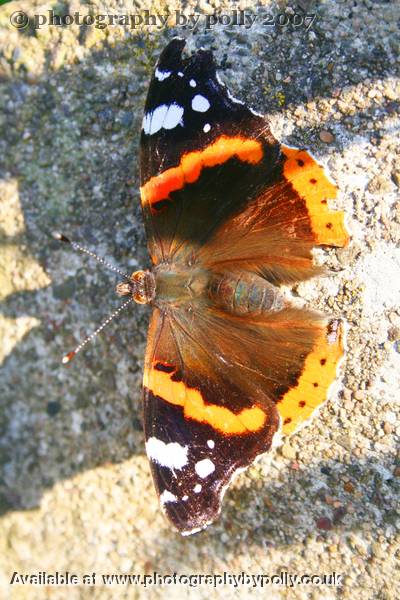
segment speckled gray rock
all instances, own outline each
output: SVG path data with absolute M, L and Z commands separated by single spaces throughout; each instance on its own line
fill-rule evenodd
M 172 11 L 168 27 L 76 26 L 34 28 L 34 14 L 48 14 L 42 3 L 25 0 L 0 7 L 0 240 L 1 348 L 0 415 L 1 585 L 4 598 L 111 598 L 111 591 L 102 585 L 102 574 L 117 573 L 281 573 L 343 574 L 343 589 L 315 586 L 267 587 L 270 598 L 395 598 L 399 594 L 396 573 L 399 522 L 396 482 L 400 474 L 396 461 L 398 437 L 399 337 L 392 332 L 399 327 L 400 221 L 398 154 L 398 7 L 396 3 L 356 2 L 302 2 L 303 13 L 295 3 L 271 2 L 257 7 L 258 20 L 250 27 L 216 25 L 205 30 L 205 18 L 217 10 L 227 15 L 240 8 L 251 13 L 252 2 L 178 2 L 170 8 L 202 15 L 195 30 L 176 28 Z M 165 523 L 157 504 L 144 451 L 141 427 L 140 384 L 148 311 L 138 306 L 129 309 L 67 369 L 59 360 L 118 305 L 114 276 L 55 242 L 49 233 L 57 228 L 89 246 L 125 270 L 148 265 L 138 194 L 138 139 L 149 74 L 160 49 L 175 34 L 185 35 L 191 48 L 211 47 L 234 94 L 269 115 L 274 134 L 288 144 L 307 147 L 327 166 L 340 191 L 335 207 L 345 209 L 352 242 L 348 249 L 316 251 L 316 259 L 330 269 L 328 276 L 296 287 L 295 291 L 309 306 L 348 319 L 347 353 L 335 393 L 311 424 L 235 481 L 219 521 L 206 532 L 182 539 Z M 45 588 L 8 585 L 13 572 L 32 573 L 42 570 L 97 575 L 96 587 Z M 55 14 L 140 14 L 151 6 L 144 2 L 72 1 L 55 5 Z M 189 598 L 266 597 L 266 589 L 197 586 L 173 588 Z M 267 27 L 268 15 L 304 13 L 317 15 L 311 27 Z M 134 584 L 112 590 L 123 598 L 147 597 L 148 589 Z M 10 24 L 10 14 L 24 9 L 32 23 L 20 31 Z M 172 588 L 153 586 L 152 598 L 165 598 Z M 150 11 L 165 14 L 165 3 L 159 2 Z

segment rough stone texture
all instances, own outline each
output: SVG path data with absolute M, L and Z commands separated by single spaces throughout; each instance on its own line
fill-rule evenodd
M 222 26 L 204 31 L 205 15 L 246 7 L 246 3 L 189 1 L 168 6 L 203 15 L 195 31 L 174 27 L 173 15 L 168 29 L 75 26 L 16 29 L 9 24 L 9 15 L 20 8 L 30 16 L 47 13 L 52 6 L 56 14 L 86 14 L 166 12 L 162 2 L 14 2 L 0 8 L 0 196 L 1 391 L 1 562 L 3 598 L 132 598 L 148 597 L 146 588 L 132 585 L 110 589 L 99 584 L 103 573 L 281 573 L 341 573 L 344 584 L 340 590 L 323 586 L 270 587 L 253 591 L 248 587 L 151 587 L 152 598 L 165 598 L 172 593 L 191 598 L 260 597 L 279 598 L 398 598 L 398 536 L 396 444 L 400 431 L 396 401 L 400 382 L 400 252 L 398 248 L 400 221 L 398 146 L 398 4 L 389 2 L 308 2 L 267 2 L 255 10 L 260 15 L 317 13 L 312 28 Z M 311 424 L 239 478 L 227 494 L 221 519 L 204 533 L 181 539 L 163 519 L 157 504 L 144 451 L 141 427 L 140 386 L 148 310 L 132 306 L 67 369 L 59 359 L 117 306 L 112 275 L 51 239 L 49 232 L 60 229 L 127 270 L 148 262 L 139 205 L 137 152 L 142 109 L 152 65 L 167 40 L 177 33 L 189 38 L 191 47 L 213 47 L 224 78 L 235 95 L 269 115 L 274 134 L 288 144 L 308 147 L 328 167 L 340 190 L 335 206 L 345 209 L 353 243 L 345 250 L 318 250 L 316 258 L 333 270 L 329 276 L 296 287 L 295 291 L 308 305 L 348 320 L 348 350 L 335 393 Z M 40 570 L 98 574 L 97 587 L 9 587 L 11 572 L 32 573 Z

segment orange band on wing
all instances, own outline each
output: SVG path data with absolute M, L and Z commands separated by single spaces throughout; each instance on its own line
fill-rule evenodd
M 146 182 L 141 188 L 141 196 L 142 204 L 153 204 L 161 200 L 167 199 L 170 193 L 183 188 L 186 183 L 193 183 L 198 179 L 203 168 L 222 164 L 235 156 L 244 162 L 255 164 L 263 158 L 263 148 L 261 142 L 250 138 L 221 136 L 214 142 L 202 150 L 190 152 L 184 154 L 179 165 L 168 169 Z
M 312 157 L 307 151 L 293 148 L 282 145 L 282 152 L 286 158 L 283 167 L 283 175 L 292 185 L 295 190 L 305 201 L 310 216 L 312 229 L 316 237 L 316 244 L 344 247 L 349 242 L 349 237 L 344 225 L 344 213 L 340 211 L 332 211 L 328 209 L 327 200 L 336 198 L 337 188 L 326 176 L 323 169 Z
M 315 409 L 326 400 L 328 389 L 336 377 L 336 372 L 338 363 L 343 354 L 342 330 L 340 324 L 334 341 L 330 342 L 325 331 L 322 331 L 314 346 L 313 350 L 306 359 L 302 373 L 296 386 L 288 391 L 276 406 L 283 422 L 283 434 L 293 433 L 300 425 L 310 418 Z
M 144 385 L 155 395 L 160 397 L 165 401 L 171 404 L 183 407 L 185 417 L 210 425 L 224 434 L 244 434 L 261 430 L 266 421 L 266 415 L 260 408 L 256 407 L 245 409 L 236 414 L 225 407 L 205 403 L 199 390 L 186 386 L 183 381 L 173 381 L 170 376 L 174 373 L 167 373 L 153 368 L 148 372 L 144 374 Z

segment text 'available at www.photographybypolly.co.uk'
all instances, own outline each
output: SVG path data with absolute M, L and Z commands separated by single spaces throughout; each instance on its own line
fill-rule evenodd
M 279 586 L 284 587 L 306 586 L 317 587 L 321 586 L 338 587 L 342 586 L 342 575 L 335 572 L 327 574 L 295 574 L 282 571 L 278 574 L 251 574 L 243 572 L 237 574 L 225 572 L 218 574 L 180 574 L 176 573 L 162 574 L 155 572 L 151 574 L 141 574 L 93 573 L 79 574 L 68 572 L 55 572 L 51 573 L 44 571 L 32 573 L 22 573 L 15 571 L 10 578 L 9 585 L 60 586 L 105 586 L 132 585 L 144 587 L 162 586 L 207 587 L 217 588 L 221 586 L 262 588 Z

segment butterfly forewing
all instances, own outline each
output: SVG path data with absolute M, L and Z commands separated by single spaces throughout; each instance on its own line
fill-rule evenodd
M 250 196 L 255 197 L 268 180 L 274 180 L 279 147 L 270 133 L 264 118 L 251 112 L 247 107 L 231 98 L 226 87 L 218 81 L 212 53 L 202 50 L 187 59 L 182 58 L 183 40 L 173 40 L 161 55 L 151 82 L 145 109 L 141 139 L 141 194 L 143 211 L 148 234 L 150 252 L 155 264 L 181 252 L 186 253 L 185 244 L 197 245 L 205 242 L 220 223 L 224 222 L 228 216 L 241 210 Z

